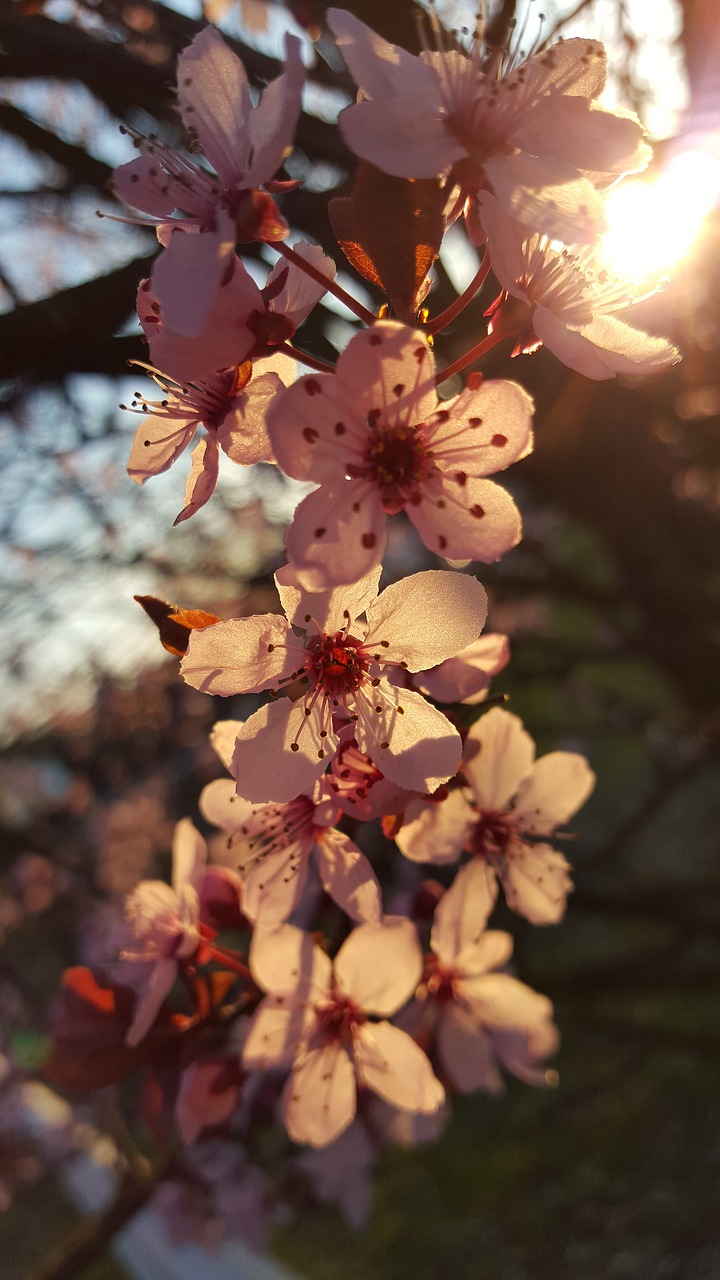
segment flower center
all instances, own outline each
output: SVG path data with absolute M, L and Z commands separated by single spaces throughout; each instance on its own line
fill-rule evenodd
M 493 863 L 500 861 L 505 857 L 510 842 L 514 833 L 514 826 L 506 810 L 481 810 L 478 815 L 478 820 L 469 837 L 468 851 Z
M 366 468 L 363 474 L 369 474 L 380 489 L 383 508 L 387 514 L 396 514 L 411 500 L 431 468 L 420 426 L 390 426 L 373 426 L 364 457 Z
M 367 674 L 368 660 L 363 651 L 362 642 L 355 637 L 339 630 L 333 635 L 321 634 L 311 637 L 307 645 L 306 674 L 316 689 L 333 698 L 340 698 L 358 689 Z
M 455 983 L 456 975 L 453 969 L 442 966 L 438 958 L 432 954 L 425 956 L 424 967 L 423 984 L 428 997 L 442 1004 L 449 1003 L 455 999 Z
M 329 1041 L 344 1043 L 352 1040 L 354 1029 L 364 1023 L 365 1017 L 355 1003 L 348 997 L 334 991 L 316 1006 L 317 1030 Z

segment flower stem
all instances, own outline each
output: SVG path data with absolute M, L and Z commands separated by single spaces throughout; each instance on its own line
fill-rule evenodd
M 321 285 L 368 325 L 373 324 L 377 317 L 335 282 L 294 251 L 291 247 L 283 242 L 276 242 L 273 247 L 289 262 L 296 266 L 316 282 Z
M 425 331 L 433 335 L 445 328 L 459 315 L 482 288 L 490 272 L 490 259 L 486 250 L 477 272 L 466 288 L 451 305 L 429 322 Z
M 503 333 L 489 334 L 479 343 L 444 369 L 439 369 L 434 380 L 438 386 L 455 374 L 462 371 L 476 360 L 480 358 L 493 348 L 507 335 Z
M 277 345 L 276 349 L 293 358 L 305 364 L 314 370 L 324 373 L 333 373 L 334 369 L 332 365 L 297 349 L 290 342 L 285 342 Z

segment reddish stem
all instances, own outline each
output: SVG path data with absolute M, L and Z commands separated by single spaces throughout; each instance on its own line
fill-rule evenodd
M 507 335 L 503 333 L 488 334 L 480 343 L 479 343 L 444 369 L 438 370 L 434 382 L 439 385 L 484 355 L 499 343 Z
M 464 309 L 482 288 L 489 274 L 491 263 L 486 250 L 477 272 L 466 288 L 453 303 L 431 321 L 426 327 L 426 332 L 432 335 L 446 327 L 461 314 Z
M 278 344 L 276 349 L 293 358 L 305 364 L 312 369 L 322 373 L 333 373 L 334 369 L 332 365 L 297 349 L 289 342 Z
M 317 283 L 321 285 L 368 325 L 373 324 L 377 317 L 335 282 L 294 251 L 291 247 L 283 242 L 276 242 L 273 247 L 288 261 L 292 263 Z
M 235 958 L 231 953 L 221 948 L 209 947 L 208 950 L 212 959 L 218 963 L 223 965 L 238 975 L 252 980 L 252 975 L 248 967 Z

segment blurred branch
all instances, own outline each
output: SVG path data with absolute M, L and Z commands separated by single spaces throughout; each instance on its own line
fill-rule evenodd
M 13 105 L 0 102 L 0 130 L 20 139 L 32 151 L 43 153 L 67 170 L 76 184 L 104 191 L 112 173 L 112 168 L 88 153 L 84 148 L 65 142 L 50 130 L 38 124 Z M 0 70 L 4 65 L 0 61 Z

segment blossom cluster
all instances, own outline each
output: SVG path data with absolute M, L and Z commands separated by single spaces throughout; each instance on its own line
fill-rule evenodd
M 363 1168 L 369 1144 L 439 1132 L 454 1092 L 501 1091 L 504 1072 L 538 1085 L 554 1079 L 546 1061 L 559 1046 L 552 1005 L 511 973 L 512 935 L 488 925 L 501 888 L 509 908 L 537 927 L 559 923 L 572 887 L 570 864 L 552 841 L 587 799 L 595 777 L 582 755 L 558 750 L 540 758 L 517 715 L 487 698 L 489 684 L 509 660 L 507 638 L 483 632 L 489 602 L 469 565 L 495 563 L 521 540 L 522 516 L 498 476 L 532 450 L 532 399 L 517 382 L 470 373 L 463 388 L 443 398 L 437 389 L 506 338 L 518 354 L 545 345 L 570 368 L 594 379 L 654 372 L 678 359 L 674 347 L 619 318 L 638 292 L 608 272 L 598 247 L 608 186 L 648 163 L 649 151 L 638 119 L 600 106 L 606 66 L 603 48 L 592 40 L 569 39 L 522 61 L 461 39 L 417 57 L 389 44 L 347 11 L 330 9 L 327 20 L 359 96 L 338 118 L 342 137 L 359 162 L 354 194 L 330 210 L 340 247 L 388 300 L 377 316 L 339 289 L 335 264 L 317 244 L 293 243 L 280 204 L 297 183 L 278 176 L 294 141 L 304 77 L 300 43 L 288 35 L 283 70 L 254 103 L 242 64 L 215 28 L 205 28 L 179 58 L 176 101 L 190 144 L 187 154 L 134 133 L 138 157 L 115 172 L 115 192 L 156 230 L 161 249 L 136 303 L 159 396 L 132 401 L 140 420 L 127 470 L 138 484 L 169 468 L 196 437 L 180 522 L 212 499 L 222 450 L 237 465 L 263 462 L 315 487 L 299 504 L 286 534 L 287 561 L 274 575 L 282 612 L 227 620 L 166 607 L 183 680 L 205 694 L 262 697 L 246 720 L 219 720 L 211 741 L 227 773 L 204 789 L 199 802 L 209 841 L 187 817 L 175 829 L 172 882 L 142 881 L 130 895 L 110 977 L 70 972 L 65 1017 L 88 1031 L 114 1026 L 115 1065 L 94 1074 L 73 1066 L 60 1030 L 52 1071 L 100 1084 L 139 1069 L 173 1063 L 171 1102 L 182 1139 L 230 1128 L 241 1140 L 267 1114 L 280 1116 L 290 1138 Z M 475 280 L 448 311 L 432 317 L 429 272 L 446 230 L 460 219 L 484 258 Z M 364 321 L 333 366 L 301 351 L 294 336 L 330 290 Z M 484 341 L 449 363 L 442 354 L 442 331 L 470 307 L 491 271 L 499 287 Z M 380 586 L 390 520 L 403 514 L 438 566 Z M 381 870 L 363 848 L 364 824 L 380 818 L 393 858 Z M 239 252 L 255 240 L 279 254 L 261 288 Z M 406 261 L 393 264 L 382 222 L 407 244 Z M 413 880 L 413 863 L 432 868 L 439 880 Z M 191 1013 L 177 1012 L 180 989 L 191 1001 Z

